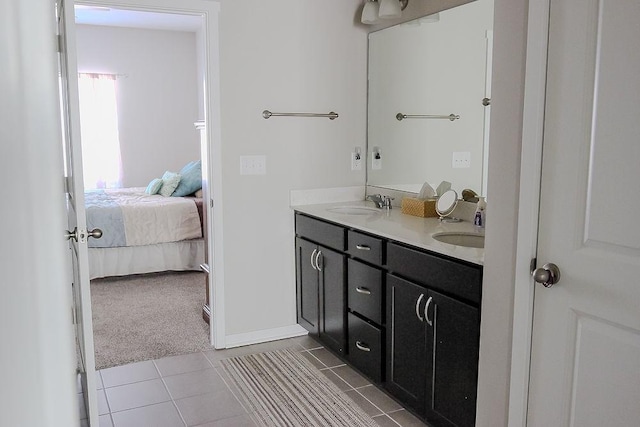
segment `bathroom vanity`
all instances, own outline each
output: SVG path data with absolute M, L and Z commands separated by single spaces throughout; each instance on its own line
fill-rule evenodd
M 413 411 L 434 426 L 473 426 L 475 419 L 483 249 L 450 244 L 435 240 L 440 234 L 480 235 L 470 222 L 446 224 L 435 218 L 421 218 L 404 215 L 398 210 L 376 209 L 371 203 L 358 202 L 347 204 L 312 205 L 295 207 L 298 322 L 338 355 Z

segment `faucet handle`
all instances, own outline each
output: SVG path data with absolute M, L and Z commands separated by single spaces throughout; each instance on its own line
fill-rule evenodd
M 395 199 L 393 197 L 385 196 L 383 198 L 384 206 L 385 208 L 390 209 L 392 208 L 391 201 Z

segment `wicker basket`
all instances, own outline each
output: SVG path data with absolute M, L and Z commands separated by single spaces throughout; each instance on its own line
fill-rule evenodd
M 401 202 L 401 209 L 402 213 L 415 216 L 422 217 L 437 217 L 438 215 L 435 209 L 436 199 L 424 200 L 414 198 L 404 197 Z

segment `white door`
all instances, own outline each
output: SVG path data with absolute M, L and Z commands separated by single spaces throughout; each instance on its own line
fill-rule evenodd
M 535 283 L 534 318 L 527 425 L 532 426 L 640 426 L 640 47 L 640 2 L 633 0 L 551 0 L 547 85 L 537 266 L 550 262 L 559 265 L 561 276 L 559 282 L 550 288 Z
M 78 77 L 76 57 L 74 15 L 73 1 L 57 0 L 58 30 L 61 37 L 61 52 L 59 56 L 61 79 L 61 86 L 63 133 L 65 156 L 66 186 L 66 202 L 68 218 L 68 229 L 76 232 L 73 238 L 69 238 L 73 273 L 73 294 L 74 318 L 79 357 L 78 366 L 89 425 L 98 426 L 98 411 L 95 372 L 95 361 L 93 337 L 88 259 L 86 220 L 84 202 L 84 188 L 82 170 L 82 158 L 80 134 L 80 118 L 78 100 Z

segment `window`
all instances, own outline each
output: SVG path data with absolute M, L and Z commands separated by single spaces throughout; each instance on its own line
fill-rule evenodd
M 118 188 L 122 186 L 122 177 L 120 147 L 118 132 L 118 122 L 115 87 L 116 75 L 80 73 L 78 78 L 82 149 L 83 169 L 85 189 L 112 188 Z

